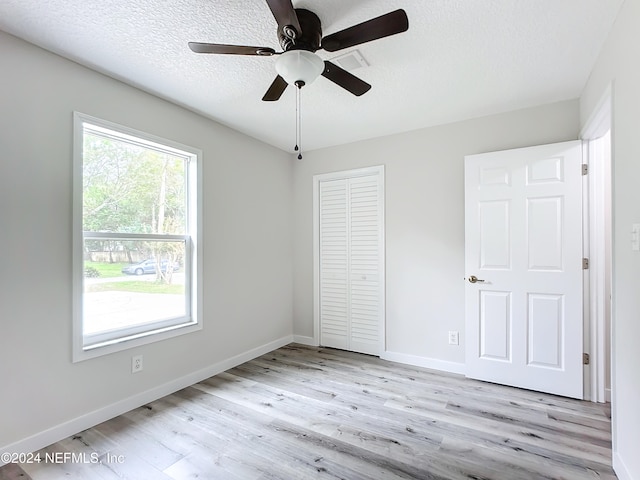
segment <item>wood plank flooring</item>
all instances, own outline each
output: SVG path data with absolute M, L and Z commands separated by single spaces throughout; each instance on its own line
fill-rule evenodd
M 545 479 L 616 479 L 611 467 L 610 407 L 481 382 L 416 367 L 407 366 L 349 352 L 291 344 L 40 450 L 41 457 L 67 454 L 67 460 L 59 463 L 13 464 L 0 468 L 0 479 L 93 479 L 172 480 L 191 479 L 262 480 L 343 479 L 347 480 L 444 479 L 506 480 Z

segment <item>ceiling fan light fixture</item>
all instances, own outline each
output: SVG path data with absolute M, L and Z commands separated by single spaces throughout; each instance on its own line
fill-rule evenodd
M 325 67 L 324 62 L 319 56 L 311 52 L 304 50 L 289 50 L 281 54 L 277 60 L 275 67 L 278 74 L 290 85 L 294 85 L 298 82 L 302 82 L 306 85 L 311 83 L 323 72 Z

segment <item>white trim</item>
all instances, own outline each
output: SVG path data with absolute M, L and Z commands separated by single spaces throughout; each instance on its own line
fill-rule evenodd
M 380 165 L 363 168 L 313 175 L 313 307 L 313 337 L 314 345 L 320 345 L 320 308 L 319 304 L 320 292 L 320 281 L 319 276 L 320 268 L 319 251 L 319 188 L 320 182 L 342 179 L 354 178 L 371 175 L 379 175 L 379 191 L 380 205 L 379 211 L 380 219 L 380 233 L 379 242 L 381 255 L 379 268 L 381 281 L 380 292 L 380 301 L 381 321 L 379 333 L 379 353 L 385 352 L 386 346 L 386 276 L 385 267 L 386 263 L 385 230 L 385 165 Z
M 85 414 L 9 445 L 0 447 L 0 452 L 33 452 L 108 420 L 206 379 L 291 343 L 294 336 L 286 336 L 219 362 L 156 387 Z M 0 466 L 4 465 L 0 460 Z
M 85 231 L 83 235 L 84 239 L 95 240 L 103 239 L 114 240 L 148 240 L 168 242 L 184 242 L 188 241 L 189 235 L 161 234 L 150 234 L 128 233 L 114 232 L 116 233 L 104 232 L 87 232 Z
M 186 318 L 183 323 L 179 323 L 165 327 L 160 327 L 156 329 L 143 331 L 139 333 L 127 335 L 125 329 L 123 329 L 123 337 L 113 339 L 112 341 L 105 341 L 83 346 L 81 354 L 74 356 L 74 363 L 85 360 L 102 356 L 111 353 L 133 348 L 201 330 L 203 324 L 199 324 L 192 320 L 187 323 Z M 162 321 L 157 322 L 157 324 L 162 325 Z
M 592 239 L 590 234 L 592 222 L 590 212 L 591 198 L 593 190 L 591 183 L 592 175 L 587 175 L 582 177 L 582 256 L 589 259 L 589 269 L 584 269 L 582 277 L 582 291 L 583 295 L 582 304 L 583 338 L 583 353 L 591 354 L 591 340 L 593 336 L 591 325 L 593 314 L 591 307 L 592 290 L 591 285 L 592 280 L 596 276 L 591 274 L 594 261 L 590 247 Z M 592 394 L 593 388 L 593 380 L 590 374 L 591 370 L 591 365 L 583 365 L 582 374 L 583 391 L 582 398 L 584 400 L 595 401 Z M 588 142 L 582 140 L 582 163 L 587 165 L 590 170 L 589 160 Z
M 82 166 L 83 160 L 82 156 L 83 146 L 83 121 L 85 116 L 78 112 L 73 112 L 73 158 L 72 181 L 72 281 L 72 350 L 71 354 L 73 362 L 79 361 L 78 355 L 83 349 L 83 330 L 82 326 L 83 308 L 82 300 L 83 294 L 84 261 L 82 255 L 77 253 L 83 251 L 83 173 Z
M 613 469 L 615 473 L 619 480 L 634 480 L 625 464 L 622 459 L 617 452 L 614 451 L 613 454 L 612 461 Z
M 91 129 L 97 132 L 102 129 L 110 130 L 115 132 L 122 136 L 126 137 L 133 143 L 139 142 L 139 140 L 144 140 L 144 145 L 154 149 L 174 155 L 181 156 L 185 153 L 202 155 L 200 150 L 185 144 L 126 126 L 76 111 L 74 111 L 74 119 L 77 117 L 82 124 L 84 122 L 91 124 Z M 81 123 L 80 131 L 84 128 Z
M 381 359 L 430 369 L 454 374 L 465 375 L 466 367 L 464 363 L 453 362 L 437 359 L 406 354 L 394 352 L 386 351 L 380 356 Z
M 203 208 L 202 179 L 203 152 L 199 149 L 151 134 L 75 111 L 73 115 L 73 172 L 72 291 L 73 295 L 72 316 L 72 361 L 77 362 L 177 336 L 194 332 L 203 329 L 203 290 L 202 283 L 203 257 L 202 253 L 203 237 Z M 83 333 L 83 281 L 84 277 L 82 216 L 83 180 L 82 168 L 83 158 L 83 143 L 85 128 L 105 135 L 118 134 L 118 138 L 124 138 L 140 145 L 184 158 L 187 163 L 186 177 L 188 197 L 186 204 L 186 227 L 187 235 L 156 234 L 152 235 L 92 233 L 87 237 L 124 238 L 128 239 L 149 238 L 165 241 L 174 241 L 181 240 L 185 242 L 185 262 L 191 265 L 191 274 L 185 281 L 185 295 L 187 318 L 177 319 L 168 326 L 164 323 L 156 324 L 156 329 L 138 333 L 113 339 L 87 347 Z
M 580 133 L 580 139 L 588 140 L 603 136 L 607 131 L 611 129 L 612 121 L 612 107 L 613 103 L 612 99 L 613 95 L 613 84 L 609 84 L 603 93 L 597 105 L 591 113 Z
M 299 335 L 293 335 L 293 342 L 304 345 L 311 346 L 319 346 L 319 344 L 314 337 L 303 336 Z

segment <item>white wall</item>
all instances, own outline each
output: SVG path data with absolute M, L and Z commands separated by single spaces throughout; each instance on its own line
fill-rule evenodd
M 386 332 L 387 358 L 399 359 L 437 368 L 460 370 L 464 359 L 464 190 L 463 164 L 465 155 L 576 139 L 579 131 L 578 104 L 576 100 L 400 134 L 306 153 L 303 160 L 294 164 L 294 334 L 310 338 L 313 334 L 312 182 L 314 174 L 385 164 L 386 228 Z M 460 330 L 461 346 L 448 346 L 447 330 Z
M 184 377 L 194 379 L 194 372 L 204 372 L 266 346 L 272 348 L 290 340 L 292 328 L 291 156 L 197 115 L 0 32 L 0 218 L 0 449 L 45 432 L 41 439 L 55 440 L 56 428 L 81 417 L 100 419 L 92 413 L 116 404 L 125 409 L 125 398 L 143 402 L 147 391 L 161 392 Z M 76 110 L 198 148 L 204 151 L 204 330 L 136 349 L 144 355 L 144 371 L 134 376 L 130 372 L 131 350 L 75 364 L 71 363 L 71 312 L 72 112 Z M 32 439 L 21 445 L 36 447 L 39 439 Z
M 640 56 L 640 1 L 626 0 L 581 97 L 581 123 L 586 123 L 608 86 L 613 82 L 613 121 L 612 138 L 613 160 L 613 258 L 612 385 L 614 469 L 621 480 L 640 479 L 640 363 L 640 299 L 638 283 L 640 276 L 640 253 L 631 250 L 630 237 L 631 224 L 640 222 L 640 77 L 640 67 L 638 63 Z

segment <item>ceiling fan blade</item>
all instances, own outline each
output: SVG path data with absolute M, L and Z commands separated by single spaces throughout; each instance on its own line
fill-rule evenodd
M 247 55 L 270 56 L 276 54 L 275 50 L 268 47 L 242 46 L 193 42 L 188 43 L 190 49 L 195 53 L 216 54 Z
M 296 38 L 300 36 L 301 32 L 301 29 L 297 15 L 293 6 L 291 0 L 265 0 L 278 24 L 279 30 L 280 31 L 289 26 L 293 27 L 296 31 Z
M 327 51 L 332 52 L 396 34 L 403 32 L 408 30 L 408 18 L 404 10 L 400 9 L 375 18 L 327 36 L 322 39 L 321 47 Z
M 277 101 L 281 96 L 285 90 L 288 84 L 279 74 L 274 80 L 262 99 L 264 101 Z
M 328 61 L 325 61 L 325 68 L 321 75 L 323 76 L 336 84 L 342 87 L 351 93 L 357 96 L 361 96 L 369 90 L 371 89 L 371 85 L 367 83 L 338 66 Z

